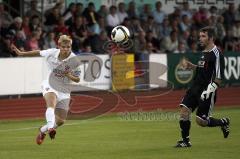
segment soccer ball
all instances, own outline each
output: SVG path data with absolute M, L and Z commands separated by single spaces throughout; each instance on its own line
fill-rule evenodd
M 117 43 L 123 43 L 128 41 L 130 36 L 130 32 L 129 32 L 128 28 L 124 27 L 126 26 L 119 25 L 119 26 L 114 27 L 111 33 L 111 37 L 112 41 L 116 42 Z

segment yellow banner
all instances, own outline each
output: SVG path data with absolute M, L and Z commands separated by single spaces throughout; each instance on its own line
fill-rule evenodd
M 118 91 L 125 90 L 129 89 L 134 88 L 135 84 L 134 75 L 134 68 L 135 70 L 134 63 L 134 55 L 132 54 L 114 54 L 116 55 L 112 55 L 112 87 L 113 91 Z

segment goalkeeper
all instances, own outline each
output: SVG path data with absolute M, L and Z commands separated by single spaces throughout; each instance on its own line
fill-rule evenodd
M 191 124 L 190 117 L 191 113 L 197 108 L 196 115 L 196 120 L 197 124 L 203 127 L 220 127 L 223 134 L 224 138 L 227 138 L 229 134 L 229 126 L 230 122 L 229 118 L 216 119 L 211 116 L 212 111 L 216 100 L 217 90 L 224 76 L 224 58 L 222 52 L 215 46 L 214 41 L 215 37 L 214 28 L 210 27 L 205 27 L 200 30 L 199 34 L 200 46 L 203 50 L 202 55 L 197 65 L 195 65 L 185 59 L 182 62 L 182 66 L 189 69 L 196 69 L 196 74 L 195 74 L 193 82 L 191 86 L 187 91 L 180 104 L 180 118 L 179 125 L 180 123 L 181 134 L 182 140 L 178 141 L 176 147 L 191 147 L 190 138 L 190 130 Z

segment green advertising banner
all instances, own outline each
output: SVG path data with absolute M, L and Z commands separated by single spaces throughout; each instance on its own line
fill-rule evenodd
M 198 60 L 200 57 L 201 53 L 191 54 L 192 53 L 188 53 L 186 54 L 169 54 L 167 55 L 168 63 L 168 81 L 169 81 L 174 84 L 174 88 L 187 88 L 191 82 L 193 78 L 195 72 L 189 69 L 183 69 L 180 64 L 181 60 L 185 58 L 192 62 L 192 63 L 197 64 Z M 225 78 L 223 82 L 223 85 L 230 85 L 228 86 L 235 85 L 240 85 L 240 53 L 232 52 L 226 52 L 224 53 L 225 59 L 225 67 L 224 74 Z

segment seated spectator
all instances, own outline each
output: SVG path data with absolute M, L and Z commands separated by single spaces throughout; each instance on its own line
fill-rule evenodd
M 153 16 L 148 16 L 147 20 L 143 25 L 143 29 L 145 32 L 152 31 L 153 33 L 154 38 L 158 38 L 156 39 L 160 40 L 159 37 L 161 36 L 160 31 L 160 25 L 154 21 L 154 20 Z
M 189 19 L 192 19 L 193 11 L 190 9 L 189 4 L 188 2 L 184 2 L 182 7 L 181 16 L 182 17 L 185 15 L 187 15 Z
M 186 53 L 186 48 L 185 43 L 181 42 L 179 42 L 178 45 L 177 49 L 174 50 L 173 53 Z
M 145 23 L 145 22 L 149 19 L 147 18 L 151 16 L 154 20 L 154 17 L 153 17 L 150 4 L 144 4 L 143 7 L 142 13 L 141 11 L 139 18 L 140 16 L 140 19 L 141 23 Z
M 108 14 L 108 9 L 106 5 L 101 5 L 99 11 L 97 12 L 100 18 L 101 17 L 106 18 Z
M 44 39 L 44 46 L 43 47 L 44 49 L 55 48 L 57 47 L 57 43 L 56 40 L 55 42 L 56 38 L 55 32 L 51 31 L 49 32 L 48 32 L 46 37 Z
M 39 50 L 40 49 L 38 41 L 40 38 L 40 36 L 38 32 L 37 31 L 33 31 L 32 33 L 32 37 L 31 35 L 30 39 L 27 40 L 26 45 L 26 50 L 28 51 L 35 50 Z
M 235 40 L 235 38 L 234 37 L 232 28 L 230 28 L 226 31 L 226 35 L 223 40 L 223 44 L 222 42 L 224 49 L 224 51 L 234 51 L 234 47 L 236 46 L 234 46 L 235 42 L 234 44 Z
M 234 25 L 232 29 L 233 29 L 233 34 L 235 38 L 239 38 L 240 40 L 240 19 L 239 21 L 235 21 Z
M 164 12 L 160 9 L 162 9 L 162 3 L 159 1 L 155 3 L 155 10 L 153 12 L 154 21 L 159 24 L 162 24 L 163 21 L 166 16 L 165 12 Z
M 118 4 L 118 10 L 117 14 L 119 18 L 120 23 L 123 23 L 124 19 L 128 17 L 128 15 L 125 9 L 125 3 L 121 2 Z
M 182 21 L 180 23 L 180 31 L 183 32 L 187 30 L 190 30 L 191 24 L 190 20 L 187 15 L 183 15 L 182 17 Z
M 36 0 L 31 0 L 30 5 L 30 9 L 26 11 L 28 12 L 25 13 L 25 17 L 26 16 L 30 17 L 30 19 L 34 16 L 39 16 L 37 17 L 41 18 L 41 12 L 37 10 L 39 9 L 37 9 L 38 1 Z
M 54 32 L 58 34 L 55 35 L 58 36 L 65 34 L 65 35 L 69 35 L 69 31 L 66 25 L 65 24 L 64 19 L 62 16 L 60 19 L 59 17 L 58 25 L 54 28 Z
M 16 45 L 19 49 L 19 50 L 23 51 L 26 49 L 24 49 L 26 41 L 26 38 L 24 32 L 22 30 L 18 30 L 16 33 L 16 35 L 14 39 L 15 46 Z
M 37 16 L 33 16 L 30 20 L 30 24 L 29 25 L 31 32 L 35 31 L 37 28 L 42 26 L 40 18 Z
M 153 48 L 156 50 L 160 50 L 160 41 L 156 38 L 153 37 L 153 32 L 152 31 L 148 31 L 146 34 L 146 43 L 150 43 L 148 42 L 152 43 Z
M 130 32 L 134 38 L 138 37 L 138 33 L 144 30 L 143 29 L 142 27 L 141 27 L 139 19 L 137 17 L 133 17 L 131 20 L 130 27 Z
M 226 29 L 228 29 L 232 27 L 235 21 L 235 5 L 234 3 L 230 3 L 228 8 L 229 9 L 225 11 L 222 15 L 224 18 L 224 25 Z
M 88 23 L 88 25 L 89 29 L 93 32 L 94 31 L 97 24 L 97 23 L 99 16 L 97 12 L 95 11 L 95 7 L 94 3 L 90 2 L 88 5 L 88 6 L 84 11 L 82 15 L 85 17 Z
M 76 10 L 76 4 L 72 2 L 73 3 L 70 3 L 68 7 L 64 13 L 63 12 L 63 16 L 65 20 L 65 24 L 68 26 L 74 25 L 73 24 L 75 20 Z
M 76 2 L 76 8 L 74 17 L 81 16 L 82 16 L 82 13 L 84 8 L 82 3 L 78 2 L 77 4 Z
M 4 5 L 1 1 L 0 3 L 0 20 L 2 24 L 2 27 L 6 28 L 10 26 L 10 25 L 13 21 L 13 19 L 11 15 L 6 11 L 5 10 Z
M 0 37 L 0 57 L 13 57 L 17 55 L 13 53 L 11 48 L 11 44 L 12 40 L 14 37 L 15 36 L 10 33 L 6 32 L 4 32 Z
M 130 19 L 134 17 L 138 17 L 138 15 L 135 2 L 133 1 L 132 1 L 128 4 L 128 8 L 127 12 L 128 16 Z
M 22 18 L 21 17 L 17 17 L 15 18 L 14 18 L 13 22 L 8 29 L 9 29 L 9 31 L 13 32 L 15 35 L 17 31 L 22 30 Z
M 28 16 L 24 16 L 23 19 L 22 25 L 22 29 L 24 33 L 26 36 L 26 38 L 30 37 L 31 33 L 30 24 L 30 18 Z
M 223 16 L 219 16 L 217 19 L 217 22 L 215 27 L 216 27 L 217 40 L 218 38 L 221 42 L 222 41 L 226 34 L 226 31 L 224 25 L 224 17 Z
M 198 53 L 198 46 L 197 41 L 191 41 L 191 43 L 189 43 L 189 49 L 185 52 L 190 53 Z
M 161 48 L 164 52 L 168 53 L 172 53 L 173 51 L 177 49 L 178 45 L 179 41 L 178 43 L 178 38 L 177 38 L 178 36 L 176 31 L 172 31 L 170 34 L 170 36 L 164 37 L 161 43 Z
M 56 26 L 57 24 L 58 26 L 58 23 L 61 17 L 60 10 L 56 7 L 54 7 L 54 9 L 53 7 L 51 11 L 46 17 L 45 25 L 49 27 L 50 27 L 50 29 Z
M 99 35 L 96 35 L 90 39 L 90 42 L 89 42 L 92 49 L 92 52 L 96 54 L 105 54 L 106 52 L 103 48 L 104 45 L 109 39 L 107 35 L 107 32 L 103 31 L 101 31 Z
M 120 24 L 120 20 L 117 14 L 117 10 L 116 6 L 111 6 L 110 9 L 110 11 L 106 18 L 107 26 L 109 30 L 111 30 L 116 26 Z
M 170 27 L 168 18 L 164 18 L 162 25 L 161 23 L 159 30 L 160 28 L 160 35 L 158 39 L 161 40 L 165 37 L 170 35 L 171 29 Z

